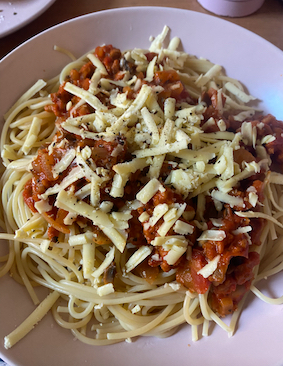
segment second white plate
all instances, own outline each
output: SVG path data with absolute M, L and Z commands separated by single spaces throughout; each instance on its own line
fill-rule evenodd
M 19 29 L 27 24 L 43 13 L 43 12 L 55 2 L 55 0 L 18 0 L 14 1 L 0 1 L 0 38 L 5 36 Z

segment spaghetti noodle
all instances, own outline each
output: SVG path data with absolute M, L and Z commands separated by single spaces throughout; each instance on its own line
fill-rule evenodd
M 152 41 L 149 50 L 134 49 L 123 52 L 109 45 L 101 47 L 66 66 L 58 77 L 46 82 L 40 79 L 7 113 L 1 137 L 1 152 L 5 170 L 1 179 L 3 216 L 1 223 L 5 232 L 0 238 L 9 241 L 9 254 L 2 259 L 1 277 L 9 271 L 15 280 L 25 285 L 37 309 L 19 327 L 5 338 L 5 347 L 9 348 L 29 332 L 50 309 L 58 325 L 70 330 L 83 342 L 94 345 L 110 344 L 140 336 L 169 337 L 184 322 L 191 324 L 194 341 L 198 338 L 198 327 L 203 327 L 203 335 L 208 335 L 209 322 L 215 322 L 231 335 L 249 289 L 264 301 L 282 304 L 282 299 L 269 299 L 255 287 L 258 281 L 281 271 L 283 266 L 282 235 L 283 228 L 282 177 L 280 166 L 282 159 L 282 124 L 271 116 L 259 117 L 257 109 L 249 104 L 255 99 L 247 94 L 239 82 L 224 75 L 221 66 L 178 51 L 179 39 L 175 38 L 164 48 L 168 27 Z M 40 304 L 35 289 L 39 285 L 48 288 L 51 293 Z M 229 326 L 220 318 L 233 313 Z

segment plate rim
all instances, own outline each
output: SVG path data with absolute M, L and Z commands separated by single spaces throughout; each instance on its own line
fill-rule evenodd
M 59 23 L 51 26 L 45 29 L 34 35 L 20 44 L 3 57 L 0 61 L 0 65 L 12 54 L 16 52 L 26 44 L 31 42 L 38 37 L 53 30 L 65 25 L 66 24 L 70 24 L 81 19 L 85 19 L 89 17 L 95 16 L 99 16 L 100 14 L 104 14 L 118 12 L 125 12 L 135 10 L 148 10 L 148 9 L 156 11 L 160 10 L 169 9 L 175 12 L 187 13 L 196 14 L 205 18 L 214 18 L 221 22 L 225 23 L 226 25 L 229 24 L 229 26 L 243 30 L 253 36 L 256 37 L 267 44 L 271 47 L 278 51 L 279 53 L 283 53 L 283 52 L 280 48 L 258 34 L 240 25 L 234 23 L 228 20 L 218 16 L 211 14 L 200 12 L 194 10 L 178 8 L 167 6 L 144 6 L 136 5 L 138 6 L 120 7 L 96 11 L 74 17 Z M 53 3 L 57 0 L 48 0 Z
M 95 14 L 97 15 L 102 13 L 106 13 L 118 11 L 118 12 L 123 11 L 127 11 L 135 9 L 150 9 L 154 8 L 158 11 L 160 9 L 168 9 L 172 10 L 173 9 L 183 13 L 183 12 L 196 13 L 200 16 L 209 17 L 210 19 L 213 18 L 213 15 L 198 12 L 185 9 L 174 8 L 170 7 L 144 6 L 136 6 L 134 7 L 116 8 L 112 9 L 104 10 L 103 11 L 90 13 L 73 18 L 66 21 L 58 24 L 47 29 L 39 33 L 23 43 L 16 48 L 10 53 L 5 57 L 5 61 L 11 53 L 12 54 L 22 47 L 27 43 L 31 42 L 34 39 L 41 36 L 41 35 L 59 27 L 63 26 L 67 23 L 72 23 L 79 19 L 85 19 L 86 17 L 90 17 Z M 214 17 L 220 21 L 231 24 L 233 28 L 239 28 L 245 31 L 250 33 L 254 36 L 258 37 L 262 41 L 266 42 L 270 46 L 280 51 L 280 57 L 283 57 L 283 52 L 277 47 L 268 41 L 256 34 L 240 26 L 223 19 Z M 4 58 L 0 61 L 0 69 L 3 64 Z M 10 365 L 17 365 L 12 362 L 10 362 Z M 0 346 L 0 357 L 1 355 L 1 348 Z

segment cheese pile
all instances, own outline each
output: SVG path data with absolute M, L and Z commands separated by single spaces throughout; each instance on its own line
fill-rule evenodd
M 55 206 L 69 212 L 63 223 L 70 226 L 70 234 L 66 234 L 70 246 L 82 246 L 82 261 L 84 277 L 96 285 L 101 284 L 103 271 L 110 265 L 115 256 L 115 249 L 122 253 L 129 244 L 127 240 L 127 231 L 132 211 L 145 204 L 159 191 L 164 192 L 167 186 L 172 187 L 186 199 L 197 197 L 197 212 L 190 217 L 186 211 L 186 203 L 173 205 L 161 204 L 156 206 L 151 217 L 145 212 L 138 217 L 145 226 L 154 226 L 160 218 L 164 221 L 151 245 L 138 248 L 127 260 L 124 270 L 125 275 L 150 255 L 155 246 L 162 246 L 168 253 L 165 258 L 169 265 L 174 265 L 179 258 L 186 253 L 188 259 L 191 249 L 184 235 L 193 234 L 194 226 L 179 220 L 183 217 L 188 221 L 193 220 L 203 231 L 197 241 L 212 240 L 218 241 L 225 239 L 225 232 L 220 230 L 208 230 L 203 218 L 205 206 L 205 195 L 211 196 L 218 211 L 222 210 L 224 202 L 233 207 L 244 207 L 244 199 L 229 194 L 238 182 L 260 171 L 269 161 L 263 145 L 269 141 L 267 136 L 264 141 L 257 141 L 256 128 L 249 122 L 244 122 L 240 131 L 236 133 L 226 131 L 226 125 L 223 119 L 216 120 L 212 117 L 206 121 L 206 127 L 216 123 L 219 128 L 219 132 L 205 133 L 202 124 L 207 106 L 200 98 L 201 93 L 212 87 L 217 90 L 218 110 L 222 113 L 233 110 L 235 120 L 242 120 L 255 113 L 255 109 L 245 105 L 254 98 L 246 94 L 238 82 L 224 77 L 220 66 L 178 51 L 179 39 L 173 38 L 167 49 L 162 47 L 168 32 L 168 27 L 164 27 L 163 32 L 153 40 L 149 51 L 157 54 L 150 62 L 145 56 L 148 50 L 134 49 L 124 53 L 123 59 L 134 62 L 138 71 L 145 71 L 147 84 L 140 85 L 142 81 L 125 70 L 123 80 L 115 81 L 106 78 L 107 72 L 104 66 L 92 53 L 87 57 L 96 67 L 88 91 L 67 82 L 64 90 L 80 98 L 78 105 L 67 105 L 71 116 L 61 124 L 60 128 L 83 139 L 112 141 L 121 134 L 126 138 L 132 160 L 116 164 L 113 168 L 115 174 L 113 180 L 108 169 L 96 166 L 91 158 L 91 149 L 87 146 L 83 148 L 76 147 L 69 150 L 66 154 L 53 168 L 54 178 L 66 170 L 70 165 L 74 166 L 68 175 L 60 183 L 48 189 L 40 196 L 41 200 L 35 204 L 38 212 L 42 213 L 51 210 L 47 199 L 52 195 L 56 195 Z M 175 69 L 189 93 L 199 100 L 198 104 L 179 103 L 173 98 L 166 98 L 163 110 L 158 103 L 158 94 L 164 89 L 160 86 L 151 85 L 155 71 Z M 100 201 L 100 187 L 111 181 L 110 197 L 124 197 L 124 189 L 131 175 L 138 170 L 143 170 L 148 167 L 148 172 L 144 179 L 144 185 L 133 202 L 127 202 L 119 212 L 112 211 L 113 204 L 109 201 Z M 91 220 L 110 240 L 115 245 L 110 247 L 104 261 L 96 268 L 94 260 L 96 235 L 89 231 L 77 235 L 72 228 L 72 223 L 78 215 Z M 239 149 L 242 141 L 246 144 L 254 147 L 261 158 L 260 162 L 245 163 L 242 167 L 233 161 L 233 151 Z M 85 103 L 93 107 L 94 113 L 74 118 L 71 112 Z M 216 256 L 199 273 L 208 278 L 215 270 L 220 257 Z M 165 160 L 173 168 L 163 183 L 159 179 L 161 168 Z M 122 93 L 118 87 L 129 86 L 138 92 L 135 100 L 127 99 L 127 93 Z M 113 108 L 109 109 L 95 96 L 102 91 L 108 95 Z M 88 183 L 76 192 L 66 189 L 81 178 L 85 178 Z M 114 291 L 112 283 L 99 287 L 99 294 L 103 296 Z M 249 201 L 252 206 L 256 206 L 258 198 L 251 186 L 249 193 Z M 55 139 L 49 146 L 49 153 L 52 154 L 53 149 L 64 146 L 64 140 L 57 143 Z M 17 233 L 18 237 L 29 230 L 23 227 Z M 172 227 L 176 235 L 168 236 L 168 232 Z M 119 155 L 119 144 L 112 154 Z M 85 197 L 90 197 L 89 204 L 84 201 Z M 227 100 L 222 102 L 222 94 Z

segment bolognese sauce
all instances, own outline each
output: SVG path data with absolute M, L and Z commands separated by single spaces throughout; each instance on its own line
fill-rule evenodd
M 236 212 L 257 209 L 263 201 L 263 192 L 265 173 L 263 169 L 240 182 L 229 194 L 241 200 L 242 204 L 232 206 L 228 203 L 223 204 L 221 208 L 216 209 L 211 195 L 206 195 L 202 213 L 202 228 L 196 222 L 198 203 L 196 197 L 189 197 L 179 192 L 174 185 L 167 183 L 169 174 L 176 169 L 176 163 L 165 159 L 161 165 L 160 174 L 158 178 L 165 190 L 159 191 L 146 203 L 131 212 L 132 217 L 129 221 L 128 241 L 136 247 L 151 246 L 154 239 L 161 235 L 157 232 L 164 222 L 164 217 L 160 217 L 154 225 L 149 225 L 149 219 L 142 222 L 138 219 L 143 214 L 150 219 L 156 207 L 186 204 L 186 208 L 180 220 L 193 229 L 190 233 L 185 231 L 183 235 L 188 247 L 174 264 L 169 264 L 166 259 L 168 252 L 163 246 L 155 246 L 149 256 L 135 269 L 150 282 L 162 271 L 176 270 L 176 280 L 190 291 L 203 294 L 209 290 L 209 300 L 211 308 L 223 317 L 237 309 L 238 303 L 249 289 L 253 276 L 253 269 L 259 262 L 259 255 L 249 248 L 260 245 L 260 236 L 265 220 L 256 218 L 252 219 L 239 217 Z M 96 68 L 92 63 L 88 62 L 79 70 L 72 70 L 67 79 L 51 97 L 53 103 L 44 109 L 55 114 L 59 131 L 52 140 L 57 143 L 53 149 L 46 147 L 41 148 L 32 164 L 32 179 L 26 183 L 23 194 L 25 203 L 33 212 L 37 212 L 35 203 L 40 200 L 40 196 L 50 188 L 61 183 L 78 163 L 72 162 L 66 170 L 54 177 L 53 168 L 64 156 L 68 150 L 90 148 L 90 153 L 87 164 L 106 169 L 108 177 L 100 186 L 100 200 L 110 202 L 117 211 L 127 201 L 134 201 L 137 193 L 148 181 L 148 168 L 139 169 L 130 175 L 125 187 L 123 197 L 113 197 L 109 194 L 115 173 L 113 168 L 116 164 L 128 162 L 132 159 L 132 152 L 128 148 L 129 137 L 118 133 L 115 139 L 108 141 L 101 138 L 95 140 L 68 133 L 60 125 L 69 118 L 74 118 L 94 113 L 94 108 L 85 102 L 74 109 L 67 107 L 77 105 L 80 99 L 65 90 L 66 81 L 87 91 L 91 82 L 91 78 Z M 110 45 L 95 48 L 94 54 L 103 64 L 108 73 L 106 79 L 116 81 L 123 79 L 126 71 L 139 82 L 133 86 L 122 87 L 117 84 L 117 93 L 124 93 L 129 100 L 135 99 L 144 84 L 160 90 L 156 93 L 159 106 L 164 110 L 164 101 L 172 97 L 179 106 L 183 103 L 197 105 L 198 101 L 187 91 L 177 71 L 171 70 L 156 71 L 151 81 L 147 81 L 146 71 L 140 71 L 135 64 L 124 58 L 120 50 Z M 219 120 L 224 121 L 225 130 L 237 133 L 241 128 L 241 124 L 228 115 L 223 115 L 219 109 L 218 92 L 211 88 L 201 96 L 202 103 L 206 106 L 202 122 L 204 133 L 220 132 Z M 257 129 L 259 139 L 271 133 L 276 135 L 276 139 L 266 144 L 267 153 L 273 158 L 274 165 L 278 166 L 282 161 L 282 127 L 273 117 L 269 116 L 251 122 Z M 60 232 L 69 233 L 68 224 L 63 222 L 69 212 L 54 206 L 55 196 L 51 195 L 48 199 L 51 209 L 43 214 L 49 226 L 48 233 L 50 240 L 56 240 Z M 233 152 L 234 163 L 239 165 L 258 162 L 254 148 L 241 141 L 241 147 Z M 198 272 L 217 256 L 220 256 L 215 271 L 207 277 Z M 220 240 L 216 238 L 199 240 L 201 233 L 207 230 L 224 233 L 224 237 Z M 86 178 L 81 178 L 66 188 L 75 192 L 89 182 Z M 95 96 L 110 109 L 113 108 L 109 94 L 100 92 Z M 115 272 L 112 265 L 105 274 L 106 282 L 113 279 Z M 85 219 L 79 215 L 71 222 L 81 231 L 80 222 Z M 173 225 L 165 235 L 173 238 L 176 233 Z M 149 52 L 146 56 L 149 63 L 158 55 Z M 250 195 L 251 191 L 258 199 L 255 205 L 251 204 Z M 225 104 L 225 97 L 222 96 L 221 104 Z M 89 204 L 89 196 L 83 200 Z M 86 220 L 88 225 L 92 225 L 90 220 Z M 96 226 L 92 230 L 101 231 Z M 88 127 L 82 125 L 82 130 Z M 213 123 L 206 122 L 213 119 Z

